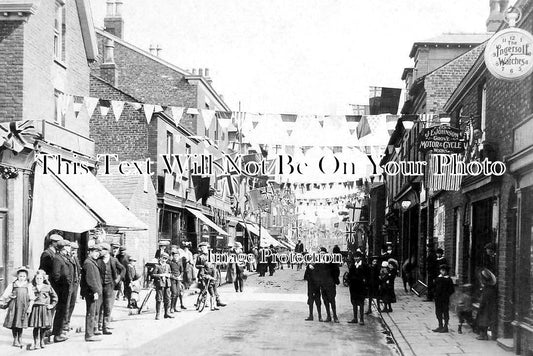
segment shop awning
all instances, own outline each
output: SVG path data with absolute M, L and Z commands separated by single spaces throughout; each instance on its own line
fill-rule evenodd
M 263 247 L 267 247 L 271 245 L 275 247 L 278 247 L 283 245 L 277 240 L 273 237 L 272 237 L 268 231 L 268 230 L 261 226 L 261 239 L 260 246 Z M 259 236 L 259 227 L 257 224 L 249 222 L 243 223 L 244 222 L 239 222 L 242 226 L 247 228 L 251 233 L 257 236 Z
M 186 207 L 186 210 L 193 214 L 195 216 L 207 225 L 216 231 L 221 235 L 225 236 L 229 236 L 229 234 L 217 225 L 211 220 L 201 212 L 198 210 Z

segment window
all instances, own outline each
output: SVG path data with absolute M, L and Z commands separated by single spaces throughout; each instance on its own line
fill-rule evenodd
M 174 138 L 172 133 L 168 131 L 167 130 L 166 145 L 166 153 L 170 155 L 172 155 L 173 154 Z
M 482 132 L 482 141 L 485 141 L 486 121 L 486 116 L 487 92 L 487 88 L 486 83 L 484 83 L 481 88 L 480 109 L 480 129 Z
M 61 91 L 55 90 L 54 94 L 55 98 L 55 112 L 54 121 L 56 124 L 64 127 L 65 125 L 67 105 L 68 105 L 67 96 L 62 93 Z
M 55 22 L 54 25 L 54 59 L 63 62 L 65 61 L 65 34 L 66 30 L 65 19 L 65 6 L 63 0 L 56 0 Z

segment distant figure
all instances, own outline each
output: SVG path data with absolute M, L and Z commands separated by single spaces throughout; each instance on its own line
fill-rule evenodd
M 435 310 L 439 325 L 433 332 L 446 333 L 448 332 L 449 314 L 449 310 L 450 298 L 454 291 L 454 285 L 449 275 L 449 266 L 445 265 L 440 265 L 440 275 L 436 278 L 435 283 Z
M 308 264 L 304 274 L 304 278 L 307 282 L 307 292 L 308 298 L 307 302 L 309 309 L 309 316 L 304 320 L 309 321 L 313 321 L 313 304 L 315 304 L 317 309 L 318 317 L 318 321 L 322 322 L 321 308 L 320 291 L 320 282 L 318 278 L 317 272 L 312 264 Z
M 368 269 L 367 265 L 363 263 L 362 258 L 363 257 L 361 253 L 357 251 L 354 256 L 354 260 L 349 267 L 348 275 L 350 298 L 353 309 L 353 319 L 347 323 L 350 323 L 364 325 L 364 303 L 367 293 Z M 358 313 L 359 315 L 359 321 L 358 318 Z
M 495 338 L 497 309 L 497 296 L 496 283 L 497 281 L 495 276 L 491 271 L 486 268 L 484 268 L 479 275 L 480 282 L 482 286 L 482 290 L 479 304 L 479 308 L 476 319 L 476 325 L 480 333 L 477 339 L 480 340 L 488 340 L 488 329 L 490 328 L 492 332 L 492 337 Z
M 372 256 L 371 263 L 369 267 L 367 284 L 368 286 L 368 294 L 369 302 L 368 307 L 367 314 L 371 314 L 372 306 L 372 301 L 375 297 L 378 310 L 380 312 L 379 295 L 379 277 L 380 269 L 379 260 L 379 256 Z
M 327 317 L 325 321 L 328 322 L 332 322 L 332 314 L 334 323 L 339 323 L 339 321 L 336 312 L 336 285 L 340 284 L 339 277 L 340 273 L 339 264 L 333 263 L 321 264 L 315 264 L 315 268 L 317 271 L 318 279 L 320 284 L 320 288 L 323 301 L 326 307 Z M 327 249 L 323 246 L 320 250 L 321 255 L 327 253 Z
M 409 257 L 411 258 L 406 259 L 403 264 L 402 267 L 402 277 L 404 289 L 406 293 L 410 293 L 411 292 L 416 280 L 416 261 L 414 257 Z M 409 286 L 409 290 L 408 291 L 407 286 Z
M 298 254 L 302 254 L 303 256 L 304 250 L 304 246 L 300 239 L 298 241 L 295 247 L 295 253 Z M 302 263 L 298 263 L 297 266 L 297 270 L 301 270 L 302 268 Z

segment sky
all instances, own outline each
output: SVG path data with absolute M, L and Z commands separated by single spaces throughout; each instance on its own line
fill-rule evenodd
M 238 110 L 240 101 L 242 111 L 266 113 L 325 114 L 348 114 L 349 104 L 368 104 L 369 86 L 384 86 L 402 88 L 401 75 L 404 68 L 413 66 L 409 53 L 413 43 L 447 32 L 485 33 L 485 22 L 489 13 L 489 0 L 123 0 L 124 36 L 125 40 L 147 51 L 151 43 L 160 45 L 163 49 L 161 57 L 183 69 L 209 68 L 215 89 L 223 96 L 232 110 Z M 106 0 L 91 0 L 95 25 L 102 27 L 106 4 Z

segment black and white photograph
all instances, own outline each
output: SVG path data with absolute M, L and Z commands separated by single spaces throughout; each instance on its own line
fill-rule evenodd
M 0 324 L 0 355 L 93 356 L 196 355 L 533 356 L 533 0 L 0 0 Z

